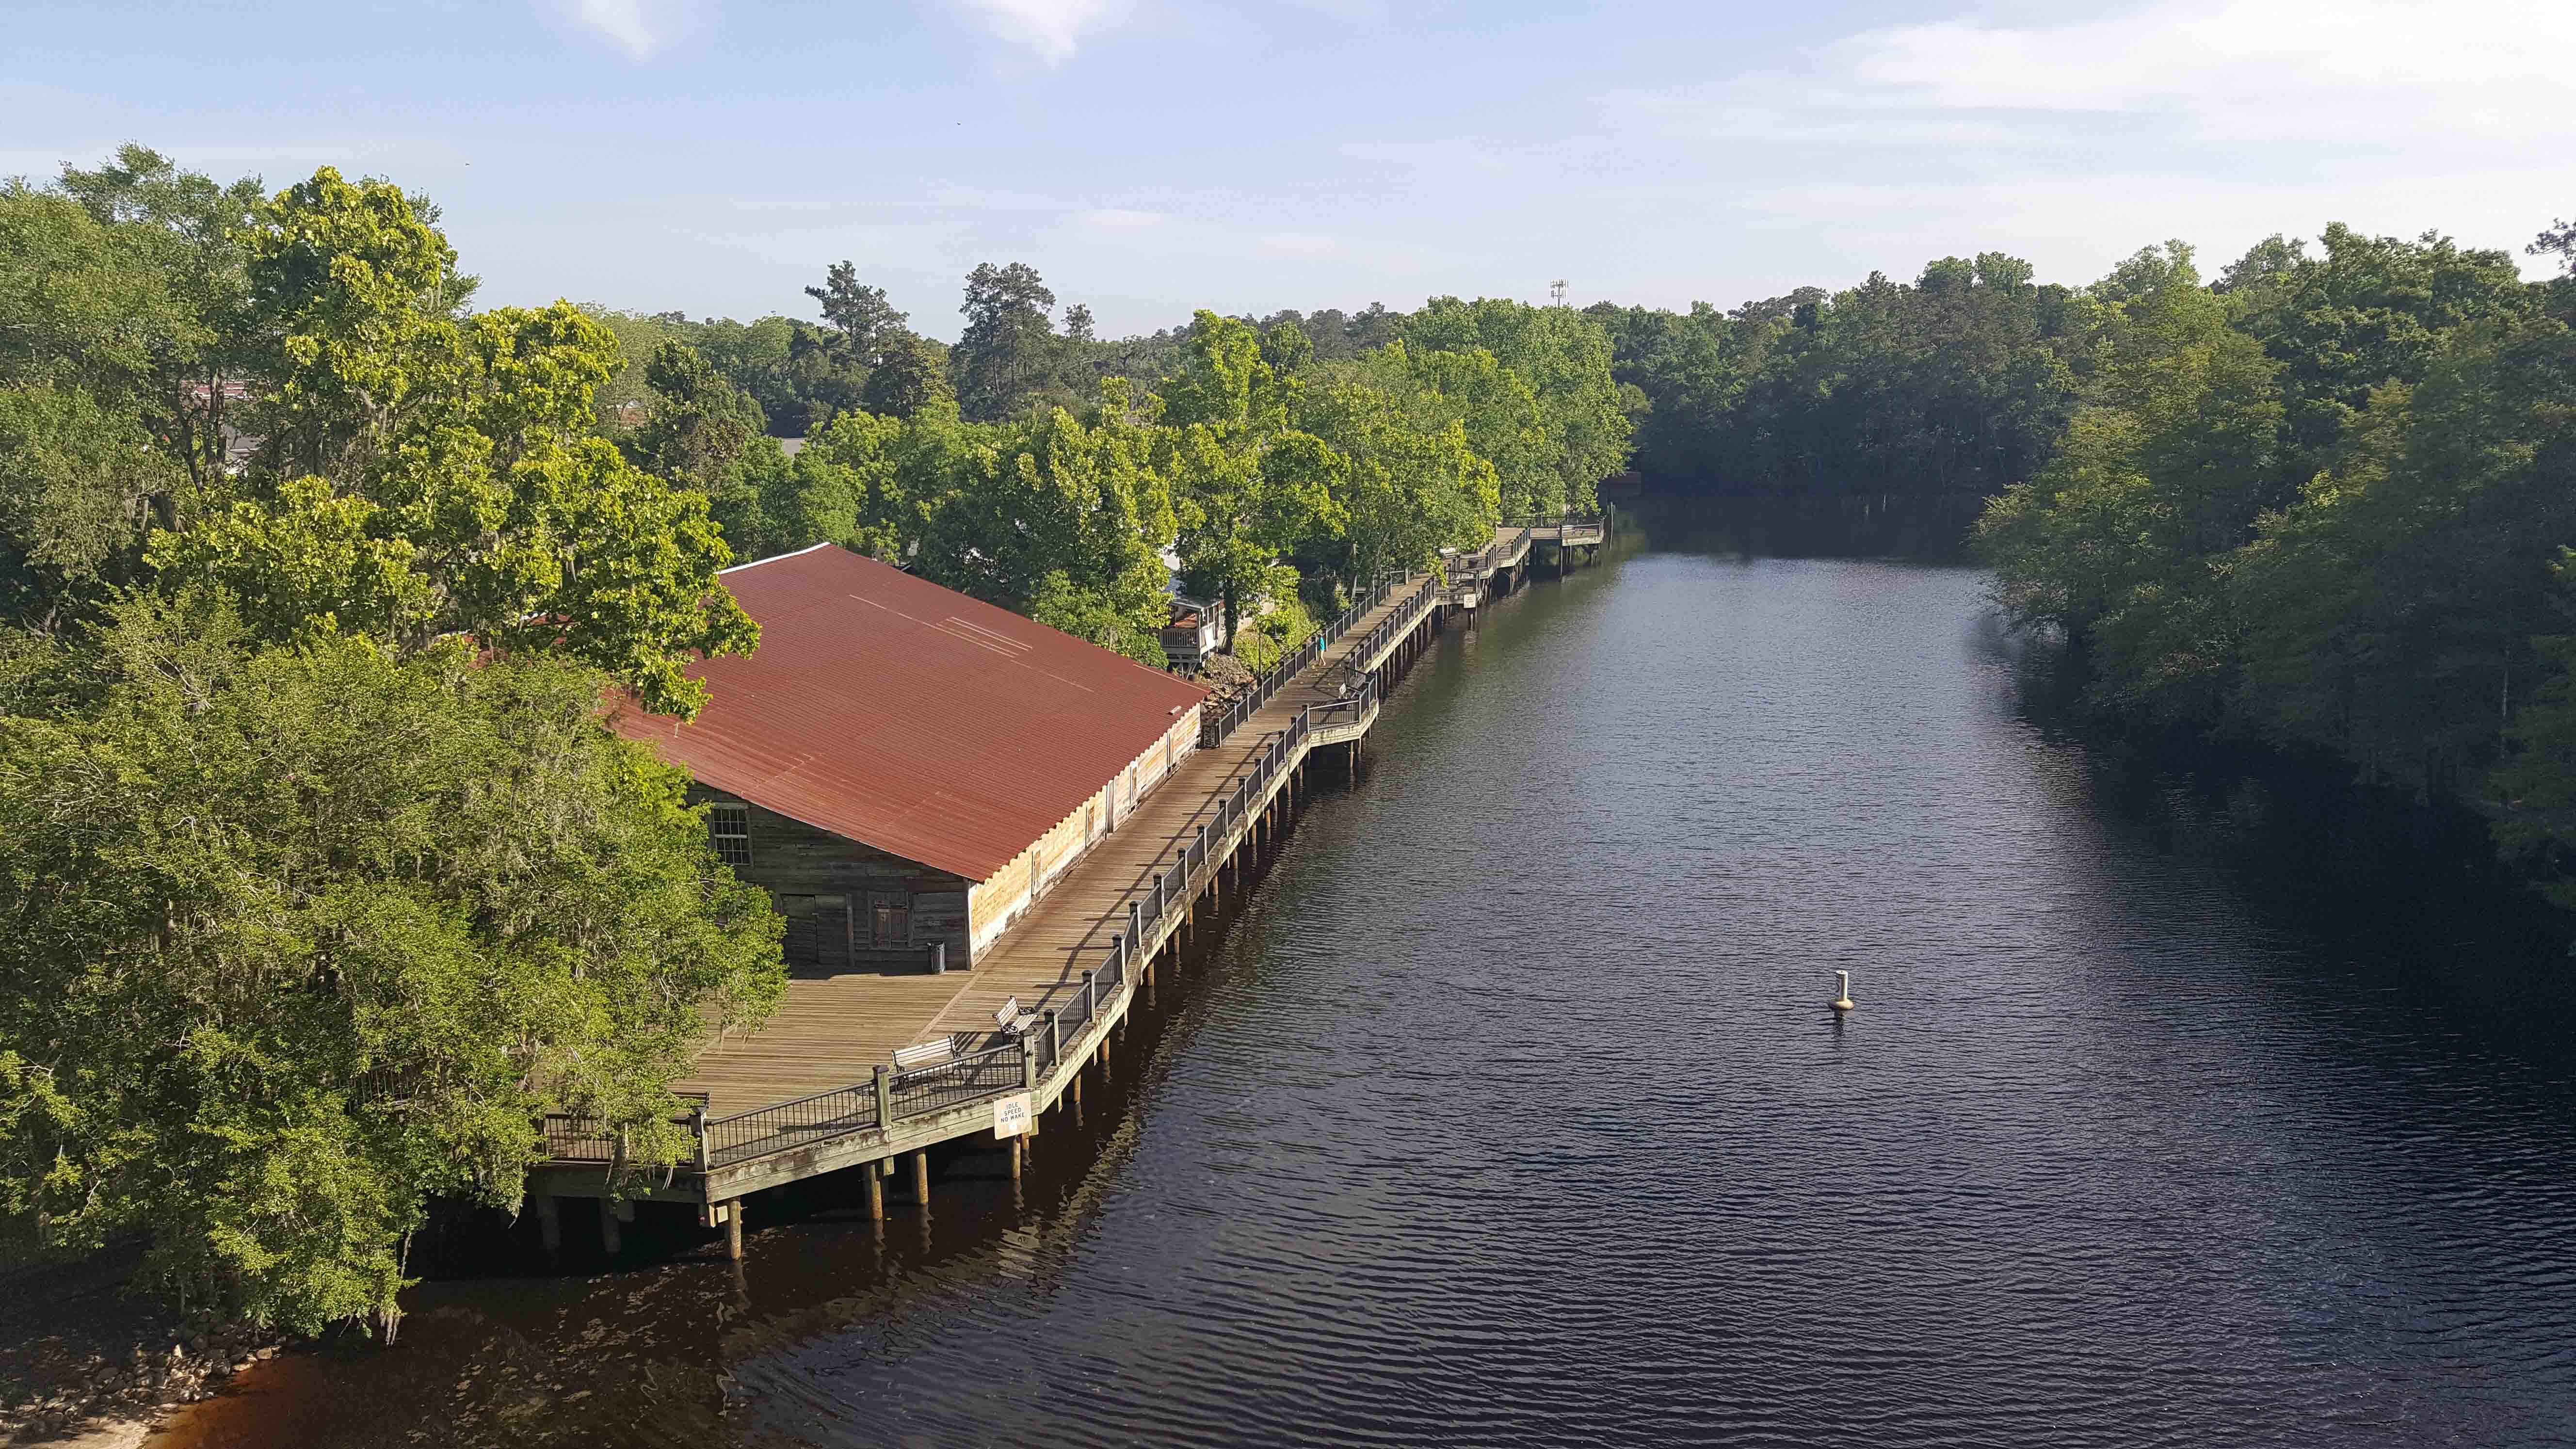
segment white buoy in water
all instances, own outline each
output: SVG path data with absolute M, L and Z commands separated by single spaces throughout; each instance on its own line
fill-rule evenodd
M 1850 997 L 1849 986 L 1849 972 L 1845 970 L 1837 970 L 1838 986 L 1838 995 L 1830 1004 L 1832 1009 L 1838 1012 L 1845 1012 L 1854 1009 L 1855 1004 Z

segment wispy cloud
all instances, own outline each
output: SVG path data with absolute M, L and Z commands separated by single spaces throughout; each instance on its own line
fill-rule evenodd
M 2307 142 L 2333 148 L 2455 148 L 2468 144 L 2524 150 L 2551 144 L 2576 96 L 2561 61 L 2576 48 L 2576 8 L 2557 0 L 2460 0 L 2435 8 L 2409 0 L 2165 0 L 2118 15 L 2053 26 L 2015 26 L 1956 21 L 1868 29 L 1814 51 L 1812 65 L 1716 87 L 1628 97 L 1672 135 L 1781 143 L 2004 146 L 2081 144 L 2108 125 L 2201 144 Z
M 1061 68 L 1107 37 L 1142 33 L 1191 39 L 1213 47 L 1243 49 L 1246 37 L 1260 33 L 1263 22 L 1312 27 L 1319 14 L 1350 25 L 1376 25 L 1388 18 L 1384 0 L 1163 0 L 937 0 L 942 5 L 1008 48 L 1009 56 L 995 68 L 1004 75 Z
M 1049 69 L 1069 62 L 1086 44 L 1104 34 L 1134 26 L 1150 16 L 1150 8 L 1140 0 L 951 0 L 952 6 L 983 31 L 1014 49 L 1024 60 Z
M 2191 0 L 2061 27 L 2008 27 L 1953 23 L 1885 28 L 1855 36 L 1843 51 L 1861 80 L 1915 102 L 1946 109 L 2037 112 L 2102 111 L 2169 115 L 2203 134 L 2240 138 L 2337 140 L 2418 135 L 2434 127 L 2454 138 L 2532 139 L 2556 129 L 2576 93 L 2566 78 L 2565 57 L 2576 52 L 2576 9 L 2558 0 L 2459 0 L 2433 7 L 2410 0 Z
M 702 17 L 700 0 L 555 0 L 562 14 L 580 28 L 603 40 L 629 60 L 640 63 L 651 60 Z

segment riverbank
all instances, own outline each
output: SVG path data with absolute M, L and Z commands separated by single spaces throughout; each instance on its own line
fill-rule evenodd
M 278 1354 L 286 1336 L 204 1313 L 182 1312 L 131 1289 L 141 1250 L 123 1246 L 78 1262 L 19 1270 L 0 1280 L 0 1444 L 65 1445 L 83 1449 L 119 1449 L 140 1443 L 175 1411 L 222 1388 L 233 1377 Z
M 2576 956 L 2576 914 L 2552 904 L 2531 872 L 2503 853 L 2494 835 L 2492 815 L 2472 802 L 2430 797 L 2367 782 L 2348 763 L 2299 754 L 2243 735 L 2091 705 L 2082 700 L 2086 679 L 2054 641 L 2013 638 L 2019 706 L 2034 723 L 2067 733 L 2104 764 L 2185 784 L 2207 805 L 2237 818 L 2260 845 L 2240 864 L 2247 871 L 2276 874 L 2283 888 L 2318 895 L 2368 894 L 2384 900 L 2415 901 L 2427 909 L 2405 919 L 2440 919 L 2461 901 L 2475 901 L 2480 914 L 2510 926 L 2518 936 Z

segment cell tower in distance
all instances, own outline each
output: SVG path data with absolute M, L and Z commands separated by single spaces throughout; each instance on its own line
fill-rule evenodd
M 1564 279 L 1558 279 L 1551 284 L 1550 291 L 1552 306 L 1565 306 L 1565 299 L 1568 286 L 1568 282 Z

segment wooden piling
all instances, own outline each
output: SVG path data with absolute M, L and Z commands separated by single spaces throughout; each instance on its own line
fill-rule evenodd
M 561 1224 L 559 1199 L 550 1193 L 536 1196 L 534 1203 L 543 1247 L 550 1255 L 561 1249 Z
M 744 1258 L 743 1239 L 743 1200 L 737 1199 L 726 1204 L 727 1253 L 730 1260 L 739 1262 Z
M 927 1150 L 923 1149 L 913 1154 L 915 1200 L 926 1210 L 929 1203 L 929 1167 Z
M 885 1216 L 883 1185 L 886 1164 L 881 1160 L 869 1162 L 861 1168 L 866 1182 L 866 1194 L 868 1213 L 871 1221 L 882 1222 Z
M 1023 1173 L 1023 1147 L 1022 1138 L 1012 1136 L 1009 1140 L 1009 1164 L 1011 1180 L 1016 1184 L 1021 1180 Z
M 606 1198 L 597 1199 L 604 1251 L 614 1257 L 621 1251 L 622 1242 L 617 1209 L 619 1205 Z

